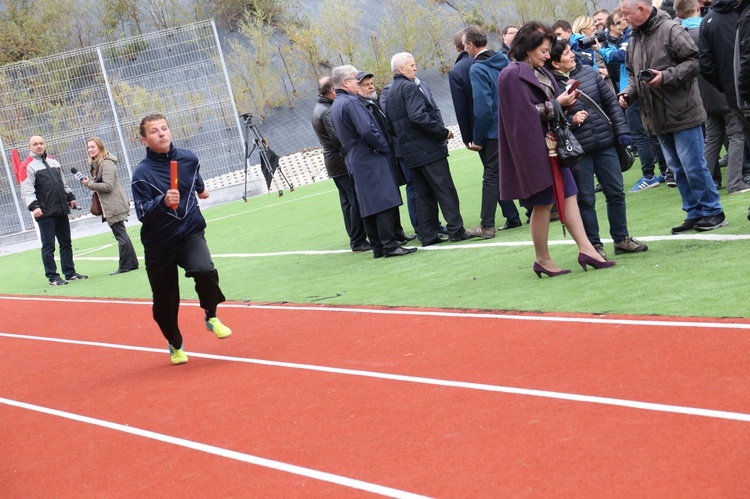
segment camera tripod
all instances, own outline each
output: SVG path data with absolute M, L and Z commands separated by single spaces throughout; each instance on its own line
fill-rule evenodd
M 245 187 L 243 199 L 246 203 L 247 201 L 248 160 L 257 147 L 260 159 L 261 169 L 269 191 L 272 180 L 276 187 L 279 197 L 283 196 L 283 189 L 276 178 L 275 173 L 278 172 L 283 180 L 289 187 L 292 192 L 294 191 L 294 186 L 287 178 L 279 165 L 279 156 L 268 147 L 268 140 L 262 136 L 257 126 L 253 122 L 253 116 L 249 113 L 245 113 L 240 115 L 243 120 L 244 126 L 244 141 Z M 252 144 L 254 144 L 250 150 L 250 135 L 251 131 L 253 135 Z

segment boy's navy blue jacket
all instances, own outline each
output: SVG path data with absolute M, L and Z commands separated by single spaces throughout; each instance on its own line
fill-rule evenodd
M 191 150 L 175 148 L 172 144 L 168 153 L 157 153 L 147 148 L 145 157 L 134 171 L 131 185 L 137 218 L 142 222 L 141 239 L 145 249 L 156 249 L 169 247 L 182 242 L 188 237 L 205 229 L 206 223 L 199 209 L 196 193 L 201 193 L 206 189 L 199 172 L 200 164 L 196 155 Z M 176 210 L 164 205 L 164 197 L 171 184 L 171 174 L 170 163 L 174 159 L 178 164 L 178 189 L 180 193 L 180 201 Z

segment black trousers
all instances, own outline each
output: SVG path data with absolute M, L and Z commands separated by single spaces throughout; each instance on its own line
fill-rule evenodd
M 350 240 L 350 245 L 352 249 L 367 243 L 367 236 L 360 212 L 353 179 L 348 175 L 333 177 L 334 182 L 339 192 L 340 202 L 346 230 Z
M 459 237 L 465 232 L 459 206 L 459 198 L 451 175 L 447 158 L 443 158 L 437 161 L 418 167 L 412 168 L 411 172 L 415 187 L 417 214 L 419 229 L 419 234 L 424 244 L 431 244 L 438 239 L 440 224 L 438 216 L 438 204 L 446 221 L 446 227 L 451 238 Z
M 55 260 L 55 240 L 56 238 L 60 248 L 60 260 L 63 273 L 65 277 L 69 276 L 76 273 L 73 260 L 72 244 L 71 237 L 70 224 L 67 215 L 57 215 L 37 219 L 42 247 L 41 254 L 46 277 L 52 279 L 59 277 Z
M 139 263 L 132 243 L 127 233 L 124 221 L 114 223 L 110 227 L 114 236 L 118 243 L 119 255 L 119 262 L 118 269 L 123 270 L 133 270 L 139 268 Z
M 184 269 L 186 277 L 193 278 L 201 306 L 210 318 L 215 316 L 218 304 L 226 300 L 220 288 L 218 273 L 213 264 L 203 231 L 193 235 L 174 247 L 154 249 L 144 248 L 146 270 L 152 291 L 153 303 L 152 314 L 164 337 L 173 347 L 180 348 L 183 340 L 178 325 L 178 315 L 180 299 L 178 272 L 178 266 Z
M 513 225 L 521 223 L 518 211 L 513 201 L 504 201 L 500 200 L 499 191 L 499 166 L 498 143 L 498 139 L 487 139 L 479 152 L 479 155 L 484 167 L 482 190 L 481 210 L 480 214 L 481 218 L 481 226 L 488 227 L 495 227 L 495 218 L 497 205 L 499 204 L 503 215 L 509 223 Z
M 398 224 L 399 214 L 398 207 L 394 207 L 386 210 L 363 218 L 364 225 L 373 251 L 375 253 L 386 251 L 392 251 L 400 247 L 397 241 L 398 231 Z

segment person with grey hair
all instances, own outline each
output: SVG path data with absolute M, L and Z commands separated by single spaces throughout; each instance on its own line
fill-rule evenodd
M 460 241 L 473 237 L 465 232 L 460 211 L 458 195 L 449 169 L 447 142 L 454 134 L 444 126 L 437 106 L 432 98 L 421 88 L 416 79 L 417 70 L 415 60 L 411 54 L 405 52 L 395 54 L 390 63 L 395 75 L 386 99 L 386 113 L 396 133 L 396 156 L 409 167 L 415 186 L 419 234 L 423 247 L 445 241 L 439 234 L 438 204 L 446 220 L 450 241 Z
M 346 167 L 353 179 L 360 210 L 373 253 L 373 258 L 401 256 L 415 252 L 417 248 L 405 248 L 398 243 L 396 226 L 398 218 L 398 207 L 403 204 L 391 162 L 391 150 L 388 142 L 371 113 L 367 109 L 358 95 L 359 83 L 357 77 L 358 70 L 350 64 L 333 68 L 332 78 L 336 94 L 331 110 L 331 117 L 335 131 L 342 145 L 341 154 L 346 157 Z
M 345 160 L 341 155 L 341 144 L 336 134 L 331 118 L 331 108 L 336 95 L 331 76 L 325 76 L 318 81 L 318 94 L 317 101 L 313 110 L 312 126 L 323 149 L 324 165 L 328 175 L 334 182 L 337 188 L 346 230 L 350 241 L 350 246 L 353 252 L 362 252 L 371 250 L 360 214 L 353 180 L 349 175 L 346 167 Z
M 702 125 L 707 117 L 702 105 L 696 78 L 699 72 L 698 47 L 686 29 L 671 19 L 667 13 L 653 7 L 651 0 L 623 0 L 621 6 L 624 17 L 634 32 L 627 48 L 626 66 L 628 74 L 628 85 L 619 95 L 620 106 L 627 108 L 630 102 L 639 101 L 641 115 L 645 128 L 658 137 L 669 168 L 673 173 L 682 199 L 682 208 L 688 215 L 682 224 L 672 228 L 672 233 L 677 234 L 692 230 L 709 231 L 727 224 L 717 189 L 708 170 L 705 158 Z

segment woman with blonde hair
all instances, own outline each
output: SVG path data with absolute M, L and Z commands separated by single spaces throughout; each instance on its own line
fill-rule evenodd
M 618 95 L 609 76 L 609 72 L 606 65 L 604 58 L 599 52 L 600 45 L 599 41 L 595 41 L 595 43 L 585 48 L 580 45 L 581 39 L 594 37 L 596 30 L 595 22 L 592 17 L 584 16 L 580 16 L 573 21 L 572 30 L 573 34 L 569 41 L 571 51 L 581 53 L 589 58 L 588 64 L 594 67 L 610 89 L 614 95 Z
M 573 21 L 572 28 L 573 33 L 579 34 L 585 37 L 593 36 L 596 30 L 594 20 L 592 17 L 584 16 L 580 16 Z
M 114 275 L 138 269 L 139 263 L 134 248 L 125 228 L 125 222 L 128 217 L 130 206 L 124 191 L 120 185 L 117 170 L 118 159 L 108 152 L 102 140 L 98 137 L 92 137 L 87 142 L 87 153 L 89 158 L 90 176 L 82 179 L 82 185 L 98 194 L 102 209 L 102 221 L 108 223 L 119 246 L 119 262 L 118 269 L 109 275 Z

